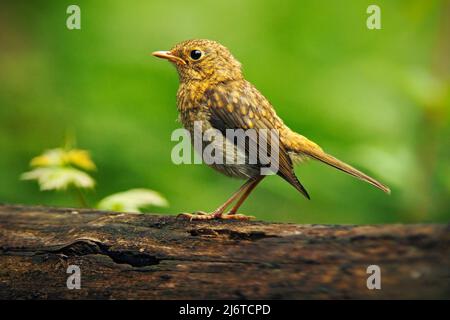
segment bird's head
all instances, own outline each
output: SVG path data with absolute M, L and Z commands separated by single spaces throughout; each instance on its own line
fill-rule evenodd
M 215 41 L 200 39 L 195 40 L 189 40 L 176 44 L 170 51 L 159 51 L 153 52 L 153 55 L 160 58 L 166 59 L 175 65 L 179 74 L 181 82 L 194 81 L 203 81 L 218 82 L 230 80 L 242 79 L 241 65 L 232 55 L 228 49 Z

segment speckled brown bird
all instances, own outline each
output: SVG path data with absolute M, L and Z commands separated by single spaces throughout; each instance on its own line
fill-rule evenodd
M 180 84 L 177 95 L 177 105 L 180 116 L 180 120 L 185 128 L 191 132 L 191 138 L 194 133 L 194 121 L 202 121 L 202 131 L 212 128 L 217 129 L 224 134 L 224 143 L 233 143 L 236 149 L 235 141 L 225 140 L 225 129 L 274 129 L 278 130 L 279 140 L 278 175 L 288 182 L 309 200 L 309 195 L 297 178 L 293 170 L 293 165 L 309 158 L 315 159 L 369 183 L 389 194 L 389 188 L 362 172 L 326 153 L 315 143 L 303 136 L 293 131 L 283 123 L 268 100 L 249 82 L 244 78 L 241 69 L 241 64 L 237 61 L 226 47 L 214 41 L 208 40 L 187 40 L 176 45 L 169 51 L 156 51 L 153 55 L 167 60 L 174 64 L 179 74 Z M 251 218 L 237 213 L 238 209 L 256 186 L 265 176 L 261 174 L 262 163 L 250 164 L 247 161 L 243 164 L 211 164 L 210 166 L 226 175 L 247 180 L 245 184 L 222 205 L 211 213 L 199 212 L 192 214 L 181 214 L 192 219 L 246 219 Z M 237 201 L 230 211 L 225 211 L 236 199 Z M 248 157 L 249 149 L 241 150 Z

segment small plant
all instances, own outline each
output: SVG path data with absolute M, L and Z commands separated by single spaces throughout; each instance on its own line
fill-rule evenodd
M 95 181 L 88 173 L 82 170 L 92 171 L 97 168 L 91 159 L 89 154 L 86 150 L 57 148 L 49 150 L 31 160 L 30 164 L 33 169 L 20 175 L 23 180 L 37 180 L 41 191 L 48 190 L 74 190 L 79 202 L 84 207 L 88 206 L 82 191 L 82 189 L 92 189 L 95 185 Z
M 167 200 L 158 193 L 152 190 L 146 189 L 132 189 L 127 191 L 123 192 L 116 193 L 112 195 L 108 196 L 103 199 L 98 203 L 97 208 L 104 210 L 118 211 L 131 212 L 139 213 L 141 208 L 153 205 L 153 206 L 164 207 L 168 206 Z
M 30 163 L 32 170 L 22 174 L 20 179 L 27 180 L 37 180 L 41 191 L 51 190 L 60 191 L 73 190 L 79 202 L 82 207 L 89 207 L 83 193 L 83 190 L 93 189 L 95 185 L 95 181 L 88 172 L 96 171 L 96 165 L 92 160 L 88 151 L 79 149 L 71 148 L 67 146 L 64 148 L 58 148 L 45 151 L 44 153 L 32 159 Z M 164 207 L 168 206 L 168 201 L 157 192 L 149 189 L 133 189 L 126 191 L 110 195 L 101 200 L 96 207 L 103 210 L 119 211 L 140 213 L 143 207 L 154 206 Z

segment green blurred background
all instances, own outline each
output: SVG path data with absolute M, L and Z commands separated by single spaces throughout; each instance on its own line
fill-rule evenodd
M 76 134 L 78 147 L 89 150 L 98 168 L 94 175 L 98 187 L 87 195 L 92 204 L 108 194 L 138 187 L 150 188 L 161 192 L 170 202 L 168 209 L 153 208 L 153 212 L 176 213 L 182 211 L 211 210 L 223 202 L 243 182 L 225 177 L 203 165 L 173 165 L 170 156 L 175 142 L 170 141 L 171 132 L 180 126 L 177 122 L 176 97 L 178 79 L 175 69 L 168 63 L 149 56 L 152 51 L 169 49 L 179 41 L 192 38 L 208 38 L 224 43 L 243 64 L 245 74 L 275 106 L 278 113 L 291 128 L 315 141 L 332 154 L 366 171 L 389 185 L 393 194 L 389 196 L 366 184 L 319 163 L 309 162 L 295 169 L 313 199 L 309 202 L 279 177 L 268 177 L 243 206 L 242 213 L 255 215 L 263 220 L 317 223 L 448 222 L 450 217 L 449 110 L 450 2 L 425 0 L 385 1 L 259 1 L 230 0 L 226 1 L 75 1 L 81 8 L 81 30 L 66 29 L 67 7 L 75 2 L 57 1 L 2 1 L 0 7 L 0 202 L 76 206 L 74 199 L 65 193 L 40 192 L 36 183 L 19 180 L 20 174 L 29 169 L 29 160 L 44 150 L 61 146 L 68 131 Z M 382 30 L 366 29 L 367 7 L 373 2 L 381 7 Z

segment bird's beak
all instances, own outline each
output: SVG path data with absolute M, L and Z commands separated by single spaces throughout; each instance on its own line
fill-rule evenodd
M 151 54 L 154 56 L 160 58 L 166 59 L 172 62 L 177 63 L 184 65 L 187 63 L 182 59 L 172 54 L 171 51 L 156 51 Z

